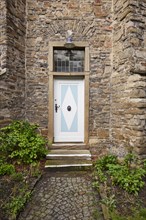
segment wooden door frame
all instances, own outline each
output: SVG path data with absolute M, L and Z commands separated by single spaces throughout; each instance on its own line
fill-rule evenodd
M 90 70 L 89 65 L 89 46 L 88 42 L 82 42 L 84 41 L 78 42 L 74 42 L 76 48 L 85 48 L 85 68 L 84 72 L 54 72 L 53 69 L 53 51 L 54 47 L 60 48 L 59 47 L 63 48 L 65 43 L 64 41 L 51 41 L 53 42 L 49 42 L 49 54 L 48 58 L 49 68 L 49 112 L 48 119 L 49 117 L 48 130 L 48 136 L 49 140 L 53 143 L 54 139 L 54 78 L 56 77 L 60 77 L 71 76 L 69 77 L 75 76 L 82 77 L 84 78 L 85 94 L 85 103 L 84 110 L 85 108 L 84 123 L 84 143 L 87 144 L 88 144 L 89 138 L 88 130 L 89 122 L 89 74 Z

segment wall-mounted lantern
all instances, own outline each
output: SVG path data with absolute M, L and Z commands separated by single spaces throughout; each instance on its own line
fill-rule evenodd
M 73 43 L 72 36 L 73 33 L 72 30 L 68 30 L 66 34 L 66 44 L 65 42 L 64 47 L 70 49 L 75 47 L 75 44 Z

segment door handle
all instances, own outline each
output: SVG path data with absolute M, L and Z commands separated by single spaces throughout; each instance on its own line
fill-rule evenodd
M 61 106 L 56 104 L 55 104 L 55 111 L 57 114 L 58 108 Z

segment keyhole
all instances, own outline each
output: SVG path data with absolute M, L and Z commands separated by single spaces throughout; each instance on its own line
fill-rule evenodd
M 71 106 L 68 106 L 67 109 L 69 111 L 71 111 Z

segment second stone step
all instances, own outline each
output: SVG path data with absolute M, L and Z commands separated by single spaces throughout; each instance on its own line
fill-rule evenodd
M 51 150 L 47 156 L 46 157 L 47 159 L 52 160 L 57 160 L 55 159 L 59 160 L 57 159 L 61 160 L 62 158 L 62 160 L 66 159 L 70 160 L 71 158 L 71 160 L 76 159 L 74 160 L 80 159 L 91 160 L 91 154 L 89 150 Z

